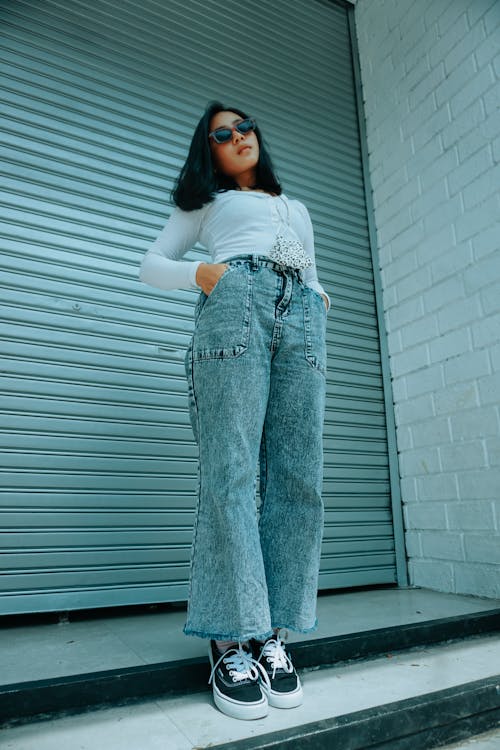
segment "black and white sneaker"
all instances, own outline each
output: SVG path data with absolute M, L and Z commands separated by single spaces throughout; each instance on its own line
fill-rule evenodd
M 265 717 L 268 713 L 268 702 L 260 687 L 259 674 L 261 671 L 265 682 L 267 676 L 262 666 L 256 663 L 250 650 L 245 648 L 241 643 L 236 647 L 231 647 L 223 653 L 218 650 L 214 640 L 210 640 L 209 657 L 212 668 L 209 683 L 213 680 L 213 695 L 216 706 L 224 713 L 234 718 L 241 719 L 257 719 Z
M 290 658 L 285 649 L 284 642 L 277 633 L 276 635 L 267 639 L 263 644 L 251 638 L 250 643 L 253 655 L 258 664 L 263 666 L 267 674 L 267 680 L 261 681 L 261 688 L 267 697 L 269 705 L 279 708 L 291 708 L 301 705 L 303 698 L 303 693 L 301 683 Z

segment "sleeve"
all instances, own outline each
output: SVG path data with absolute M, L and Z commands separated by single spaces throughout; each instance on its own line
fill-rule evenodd
M 201 288 L 196 282 L 196 271 L 202 261 L 184 261 L 180 260 L 198 241 L 202 220 L 204 213 L 204 208 L 187 212 L 176 206 L 162 231 L 143 257 L 140 268 L 139 277 L 141 281 L 154 287 L 165 290 L 184 288 L 197 289 Z
M 325 295 L 328 301 L 327 313 L 331 306 L 331 301 L 330 297 L 326 292 L 318 279 L 315 259 L 314 238 L 314 231 L 308 210 L 303 204 L 298 201 L 297 202 L 305 227 L 305 232 L 302 240 L 306 254 L 313 260 L 313 265 L 304 270 L 304 283 L 318 292 Z

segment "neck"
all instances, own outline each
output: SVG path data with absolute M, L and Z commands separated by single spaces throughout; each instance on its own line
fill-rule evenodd
M 236 179 L 238 186 L 242 189 L 255 189 L 256 185 L 256 169 L 252 169 L 247 172 L 240 174 Z

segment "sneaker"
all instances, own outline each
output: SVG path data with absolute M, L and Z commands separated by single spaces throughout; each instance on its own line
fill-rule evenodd
M 224 713 L 234 718 L 241 719 L 257 719 L 265 717 L 268 713 L 268 702 L 266 696 L 261 689 L 259 679 L 259 669 L 263 672 L 264 680 L 268 678 L 261 664 L 257 665 L 250 650 L 246 648 L 241 644 L 237 647 L 231 647 L 223 653 L 218 650 L 214 640 L 210 640 L 209 658 L 212 668 L 209 683 L 213 681 L 213 695 L 216 706 Z
M 261 687 L 268 700 L 269 705 L 279 708 L 292 708 L 300 705 L 303 700 L 303 693 L 301 683 L 290 658 L 286 652 L 283 641 L 278 634 L 267 639 L 264 643 L 251 639 L 250 644 L 254 658 L 258 664 L 263 666 L 267 674 L 267 680 L 261 681 Z

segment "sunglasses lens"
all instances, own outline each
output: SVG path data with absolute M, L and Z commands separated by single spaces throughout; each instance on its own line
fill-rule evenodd
M 236 128 L 240 133 L 245 134 L 255 129 L 255 122 L 251 118 L 247 118 L 236 125 Z
M 221 128 L 213 132 L 214 140 L 218 143 L 224 143 L 230 140 L 232 136 L 232 131 L 228 128 Z

